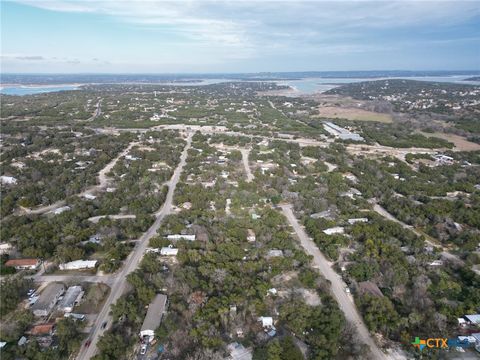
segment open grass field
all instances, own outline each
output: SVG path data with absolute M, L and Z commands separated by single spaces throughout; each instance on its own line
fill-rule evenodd
M 385 123 L 391 123 L 392 119 L 391 115 L 387 114 L 374 112 L 361 109 L 357 108 L 345 108 L 330 106 L 322 106 L 318 108 L 319 112 L 319 117 L 335 118 L 351 120 L 356 121 L 373 121 Z
M 480 144 L 474 143 L 469 141 L 465 138 L 461 136 L 453 134 L 444 133 L 436 132 L 434 133 L 418 132 L 427 137 L 435 137 L 443 139 L 449 141 L 455 145 L 455 150 L 462 151 L 473 151 L 480 150 Z

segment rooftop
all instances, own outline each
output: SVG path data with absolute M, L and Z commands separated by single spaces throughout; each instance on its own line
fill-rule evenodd
M 165 311 L 167 300 L 167 296 L 163 294 L 157 294 L 153 301 L 149 306 L 143 323 L 140 331 L 151 330 L 155 330 L 160 325 L 163 314 Z
M 38 259 L 28 258 L 26 259 L 14 259 L 8 260 L 5 264 L 5 266 L 13 267 L 18 266 L 33 266 L 37 265 L 39 260 Z

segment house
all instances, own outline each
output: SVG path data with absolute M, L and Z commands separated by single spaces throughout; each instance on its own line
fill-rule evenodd
M 243 345 L 236 342 L 232 342 L 234 343 L 230 343 L 227 347 L 227 351 L 228 351 L 230 355 L 227 359 L 230 360 L 251 360 L 252 358 L 252 349 L 250 348 L 245 348 Z
M 58 208 L 52 211 L 53 214 L 58 215 L 66 211 L 72 210 L 70 206 L 64 206 L 59 208 Z
M 34 336 L 51 335 L 53 335 L 55 328 L 55 323 L 50 323 L 46 324 L 41 324 L 33 326 L 30 330 L 29 333 Z
M 85 242 L 89 243 L 96 244 L 101 244 L 102 236 L 100 234 L 96 234 L 91 236 L 90 236 L 88 240 Z
M 2 185 L 13 185 L 17 184 L 18 180 L 14 177 L 8 176 L 2 176 L 4 175 L 0 176 L 0 181 Z
M 86 315 L 85 314 L 81 314 L 77 313 L 67 312 L 69 313 L 65 313 L 64 316 L 66 318 L 71 318 L 76 321 L 77 320 L 84 321 L 86 319 Z
M 442 165 L 448 165 L 453 164 L 454 160 L 454 158 L 443 154 L 438 154 L 433 156 L 437 163 L 438 163 Z
M 283 257 L 283 251 L 281 250 L 275 249 L 271 249 L 267 254 L 267 258 L 278 257 Z
M 470 325 L 473 325 L 480 326 L 480 314 L 473 314 L 471 315 L 465 315 L 464 317 Z
M 257 220 L 261 218 L 261 216 L 256 214 L 257 213 L 253 213 L 252 212 L 251 217 L 253 220 Z
M 67 289 L 67 290 L 63 298 L 60 302 L 58 308 L 60 310 L 64 312 L 69 313 L 73 311 L 74 306 L 78 305 L 80 302 L 84 294 L 84 292 L 81 286 L 72 286 Z
M 14 259 L 8 260 L 5 264 L 6 267 L 13 267 L 17 270 L 35 270 L 39 267 L 40 263 L 41 263 L 39 259 L 27 258 L 29 259 Z
M 172 235 L 167 235 L 167 239 L 170 241 L 176 241 L 180 240 L 195 241 L 196 239 L 196 235 L 186 235 L 178 234 L 174 234 Z
M 352 225 L 356 223 L 361 222 L 365 223 L 368 222 L 368 218 L 352 218 L 347 220 L 350 225 Z
M 157 294 L 153 301 L 149 306 L 143 323 L 140 332 L 140 338 L 148 337 L 150 343 L 153 339 L 155 331 L 160 325 L 164 314 L 166 309 L 167 301 L 167 296 L 163 294 Z
M 7 254 L 8 254 L 13 250 L 13 246 L 11 244 L 7 243 L 0 243 L 0 255 Z
M 433 261 L 427 265 L 434 267 L 441 266 L 443 265 L 443 261 L 441 260 L 435 260 Z
M 256 241 L 256 237 L 255 233 L 252 229 L 248 229 L 247 232 L 247 241 L 251 242 L 255 242 Z
M 344 234 L 344 227 L 334 227 L 330 228 L 323 230 L 324 233 L 328 235 L 339 234 Z
M 361 295 L 365 295 L 366 294 L 371 295 L 375 297 L 381 297 L 385 296 L 383 294 L 376 284 L 370 281 L 364 281 L 358 283 L 358 291 Z
M 262 322 L 262 327 L 266 328 L 270 328 L 273 327 L 273 318 L 271 317 L 266 317 L 262 316 L 258 318 L 258 321 Z
M 141 158 L 133 156 L 134 155 L 127 154 L 126 156 L 125 154 L 125 158 L 126 160 L 135 161 L 140 160 Z
M 60 283 L 50 283 L 43 291 L 40 295 L 38 300 L 31 308 L 34 315 L 39 317 L 43 316 L 47 316 L 52 310 L 61 296 L 62 296 L 65 291 L 65 286 Z
M 88 200 L 92 200 L 96 199 L 96 196 L 92 194 L 87 193 L 83 195 L 84 198 Z
M 333 211 L 330 209 L 324 211 L 316 213 L 310 215 L 311 218 L 316 219 L 323 218 L 329 220 L 333 220 L 335 219 L 335 215 Z
M 178 250 L 177 248 L 173 248 L 171 245 L 168 247 L 162 247 L 160 251 L 160 254 L 163 256 L 175 256 L 178 254 Z
M 59 267 L 60 270 L 75 270 L 88 269 L 95 268 L 96 265 L 98 261 L 96 260 L 76 260 L 71 262 L 60 264 Z

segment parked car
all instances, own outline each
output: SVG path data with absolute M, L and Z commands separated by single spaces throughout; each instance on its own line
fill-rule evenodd
M 105 329 L 107 325 L 107 321 L 106 321 L 102 323 L 101 328 L 101 329 Z
M 88 348 L 91 343 L 91 340 L 87 340 L 86 344 L 85 342 L 85 347 Z
M 147 349 L 147 345 L 145 344 L 141 346 L 140 354 L 143 355 L 146 353 Z

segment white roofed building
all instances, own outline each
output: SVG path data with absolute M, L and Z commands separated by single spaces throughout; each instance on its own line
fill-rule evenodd
M 78 305 L 82 298 L 84 294 L 84 292 L 81 286 L 72 286 L 67 289 L 67 290 L 63 298 L 60 302 L 58 308 L 62 311 L 68 313 L 73 311 L 74 306 Z
M 333 227 L 331 228 L 330 228 L 323 230 L 324 233 L 328 235 L 339 234 L 344 234 L 344 228 L 342 227 Z
M 95 268 L 96 265 L 98 261 L 96 260 L 76 260 L 71 262 L 65 263 L 59 265 L 60 270 L 73 270 L 88 269 Z
M 195 241 L 196 239 L 196 235 L 187 235 L 177 234 L 173 234 L 171 235 L 167 235 L 167 239 L 170 241 L 176 241 L 180 240 Z
M 167 256 L 176 256 L 178 253 L 178 249 L 171 246 L 167 247 L 162 247 L 160 251 L 160 255 Z

